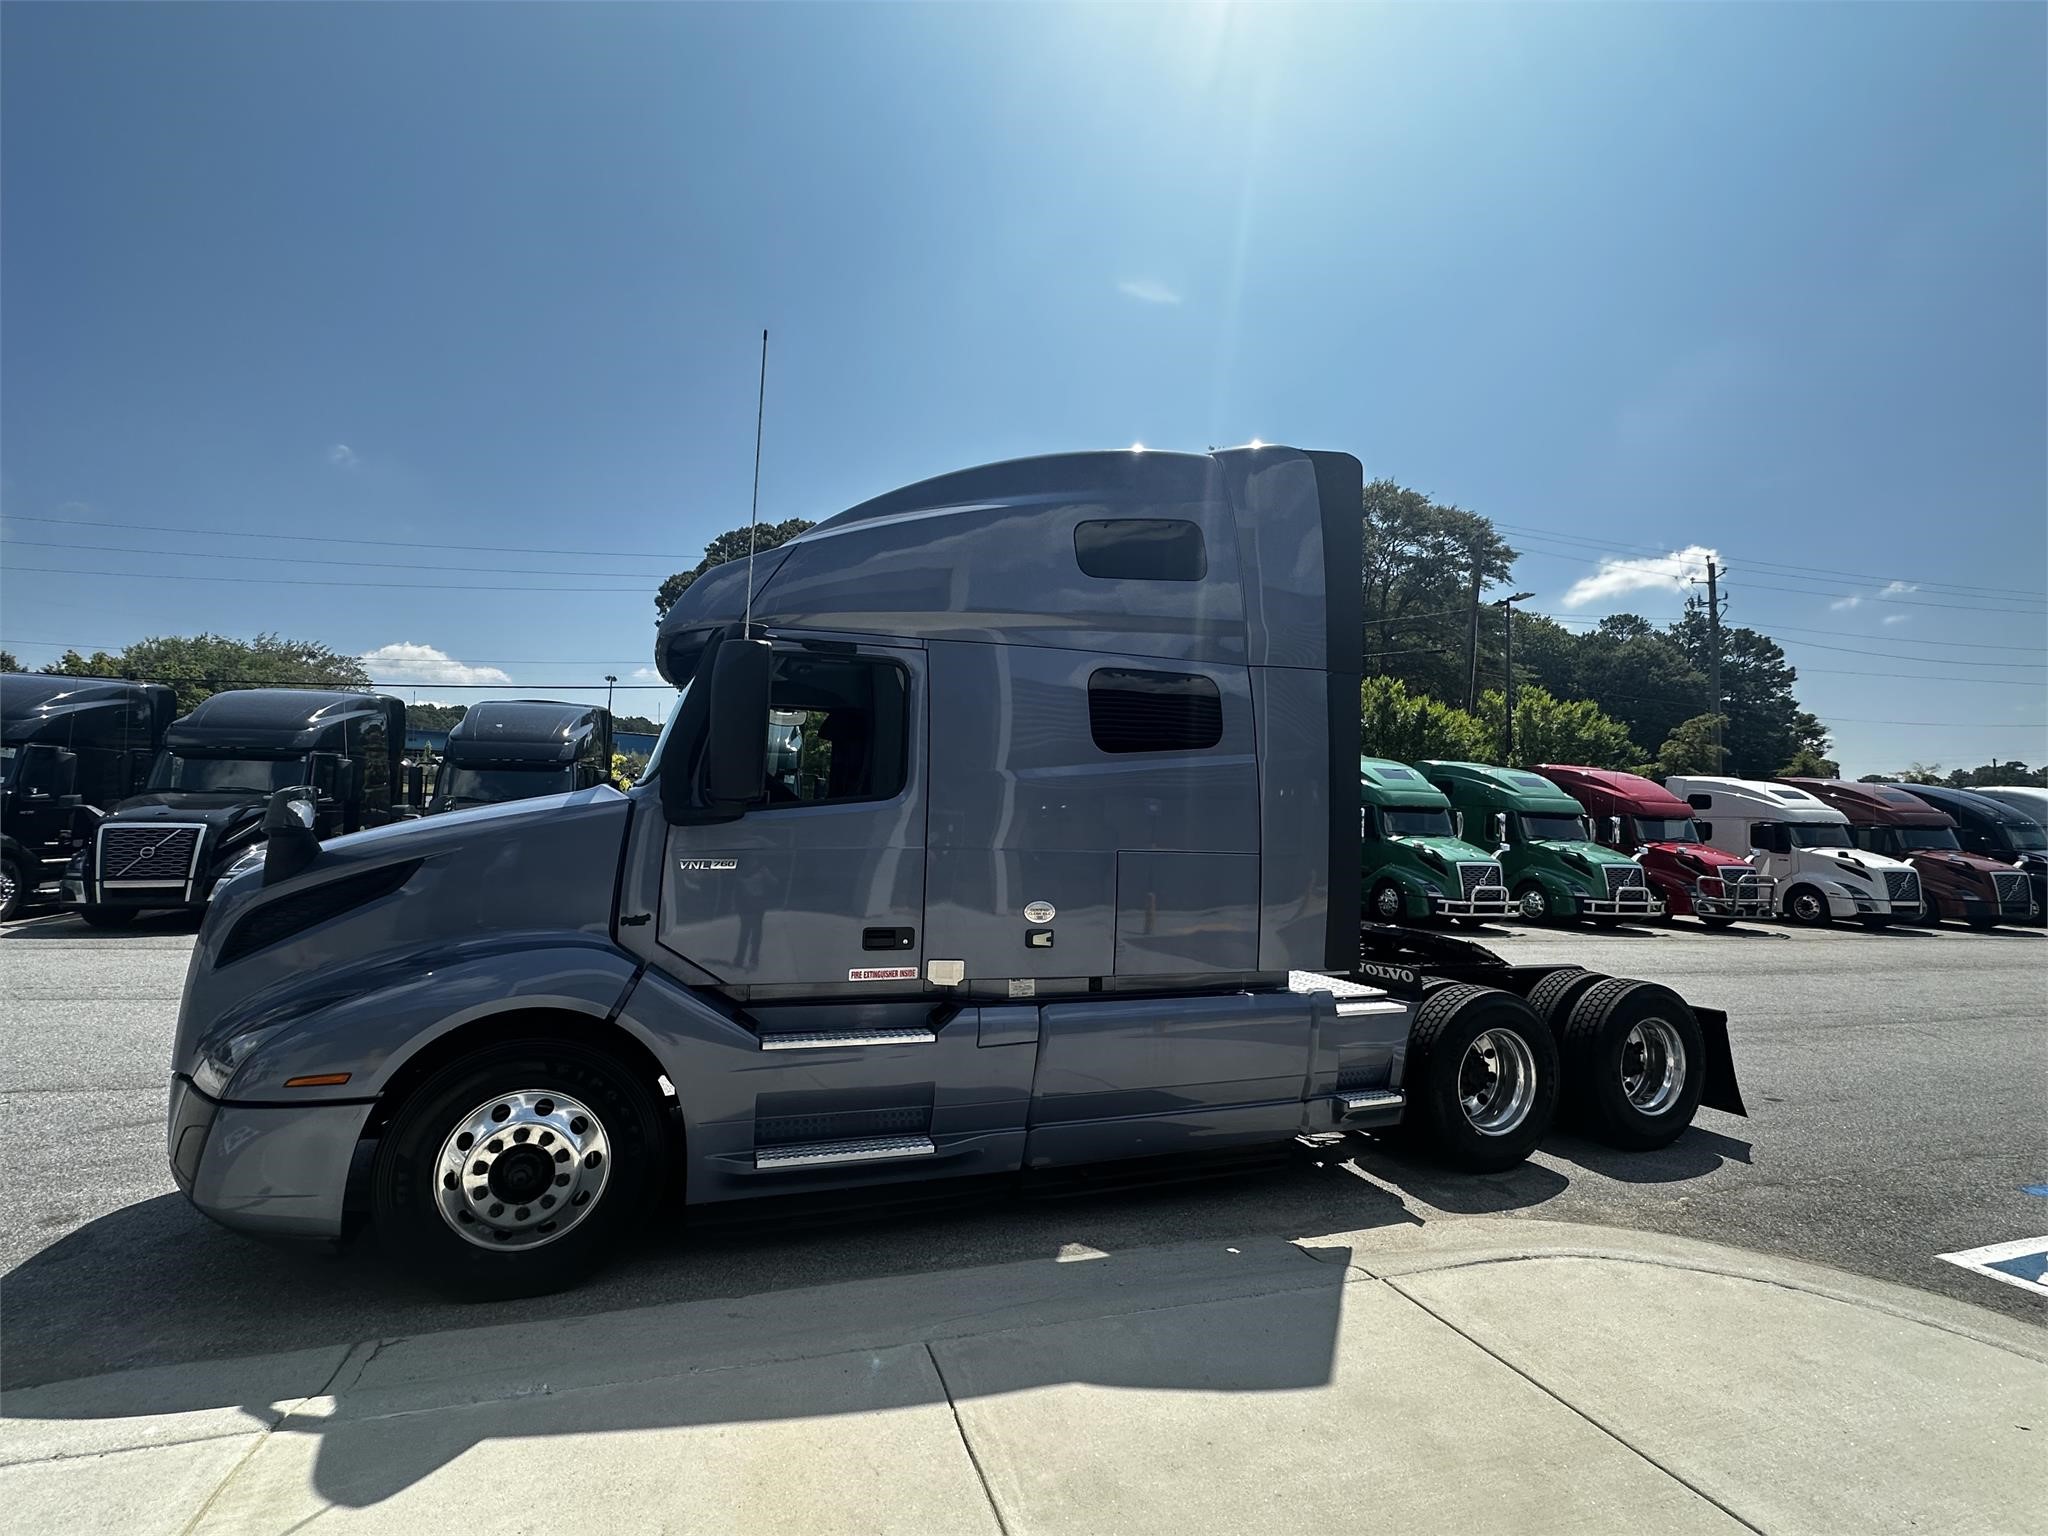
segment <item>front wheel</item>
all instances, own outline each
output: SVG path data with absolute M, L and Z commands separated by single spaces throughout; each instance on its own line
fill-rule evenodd
M 1515 888 L 1514 895 L 1518 912 L 1522 919 L 1530 922 L 1572 924 L 1578 920 L 1576 908 L 1569 911 L 1561 911 L 1540 882 L 1528 881 Z
M 1826 896 L 1813 887 L 1799 886 L 1788 893 L 1784 902 L 1784 913 L 1794 922 L 1806 927 L 1824 927 L 1832 921 L 1832 912 Z
M 1480 986 L 1456 985 L 1433 992 L 1420 1006 L 1409 1038 L 1404 1079 L 1409 1099 L 1403 1125 L 1419 1130 L 1425 1143 L 1444 1162 L 1469 1172 L 1498 1172 L 1524 1161 L 1550 1126 L 1558 1094 L 1557 1049 L 1548 1031 L 1526 1003 L 1511 994 Z
M 616 1242 L 642 1224 L 663 1183 L 664 1138 L 654 1091 L 609 1053 L 561 1039 L 514 1041 L 454 1062 L 419 1086 L 401 1105 L 380 1144 L 372 1178 L 372 1221 L 386 1250 L 439 1289 L 469 1300 L 537 1295 L 568 1287 L 592 1271 Z
M 0 859 L 0 922 L 13 918 L 28 899 L 32 886 L 24 866 L 12 854 Z

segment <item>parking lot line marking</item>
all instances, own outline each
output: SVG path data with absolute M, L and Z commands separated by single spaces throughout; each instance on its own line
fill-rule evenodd
M 2015 1286 L 2048 1299 L 2048 1236 L 1989 1245 L 1973 1249 L 1941 1254 L 1935 1257 L 2001 1282 Z
M 2048 1198 L 2048 1183 L 2036 1184 L 2021 1187 L 2021 1192 L 2030 1195 Z

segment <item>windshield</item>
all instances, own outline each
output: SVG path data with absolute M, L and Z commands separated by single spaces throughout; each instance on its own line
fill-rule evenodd
M 1382 808 L 1381 813 L 1382 826 L 1386 836 L 1393 838 L 1410 836 L 1419 837 L 1452 837 L 1453 833 L 1451 813 L 1447 808 Z
M 1645 842 L 1701 842 L 1695 822 L 1689 818 L 1635 817 L 1634 822 L 1638 839 Z
M 1916 828 L 1909 827 L 1892 829 L 1895 846 L 1908 850 L 1960 850 L 1960 844 L 1954 830 L 1950 828 Z
M 1790 843 L 1796 847 L 1821 848 L 1849 848 L 1854 846 L 1846 825 L 1834 823 L 1785 823 Z
M 2048 830 L 2037 824 L 2009 824 L 2007 828 L 2012 846 L 2016 849 L 2030 851 L 2048 849 Z
M 575 788 L 573 768 L 549 767 L 545 769 L 502 768 L 484 769 L 450 765 L 443 763 L 437 781 L 434 804 L 441 807 L 489 804 L 566 791 Z
M 186 756 L 166 751 L 157 758 L 147 785 L 153 791 L 173 791 L 268 794 L 274 790 L 310 783 L 305 758 L 235 758 Z
M 1524 814 L 1520 818 L 1524 836 L 1533 841 L 1584 841 L 1588 839 L 1583 817 L 1565 814 Z
M 17 759 L 17 749 L 12 746 L 0 747 L 0 783 L 11 782 Z

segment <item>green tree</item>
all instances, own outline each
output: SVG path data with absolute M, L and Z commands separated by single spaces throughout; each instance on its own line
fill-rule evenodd
M 1368 676 L 1361 685 L 1361 726 L 1364 753 L 1409 762 L 1430 758 L 1486 761 L 1491 753 L 1491 740 L 1483 724 L 1473 716 L 1427 696 L 1413 693 L 1397 678 Z
M 1638 615 L 1620 614 L 1603 618 L 1595 629 L 1579 637 L 1575 684 L 1564 696 L 1594 699 L 1607 714 L 1624 723 L 1634 740 L 1645 745 L 1661 742 L 1677 727 L 1711 704 L 1708 679 L 1677 642 Z M 1516 652 L 1519 659 L 1523 649 L 1518 625 Z
M 1931 785 L 1941 785 L 1947 782 L 1939 763 L 1922 763 L 1916 760 L 1898 776 L 1901 782 Z
M 661 728 L 660 723 L 642 715 L 616 715 L 614 719 L 614 726 L 617 731 L 632 733 L 658 735 Z
M 1779 645 L 1770 637 L 1750 628 L 1735 627 L 1722 630 L 1722 678 L 1726 724 L 1722 737 L 1727 753 L 1726 772 L 1736 777 L 1767 778 L 1804 747 L 1823 754 L 1829 737 L 1820 720 L 1800 708 L 1793 691 L 1798 676 Z M 1706 673 L 1709 661 L 1709 633 L 1705 613 L 1692 609 L 1670 627 L 1669 633 L 1697 669 Z
M 18 658 L 10 651 L 0 649 L 0 672 L 17 673 L 23 670 Z
M 466 714 L 467 706 L 463 705 L 410 703 L 406 707 L 406 719 L 409 728 L 426 731 L 446 731 L 452 729 Z
M 1517 688 L 1514 715 L 1514 751 L 1511 757 L 1504 753 L 1506 710 L 1503 693 L 1492 689 L 1482 696 L 1477 714 L 1492 745 L 1492 759 L 1515 767 L 1538 763 L 1562 763 L 1614 769 L 1628 768 L 1642 757 L 1624 725 L 1608 716 L 1589 699 L 1560 700 L 1539 686 Z
M 1777 776 L 1784 777 L 1838 778 L 1840 774 L 1839 764 L 1822 756 L 1810 747 L 1802 745 L 1778 770 Z
M 1643 775 L 1660 781 L 1670 777 L 1720 773 L 1725 750 L 1715 747 L 1714 733 L 1718 718 L 1710 713 L 1683 720 L 1666 736 L 1654 761 L 1637 769 Z
M 1470 618 L 1470 581 L 1476 565 L 1483 588 L 1508 580 L 1516 554 L 1484 516 L 1441 504 L 1385 478 L 1365 485 L 1363 570 L 1364 673 L 1394 676 L 1415 689 L 1441 699 L 1464 699 Z M 1499 672 L 1499 616 L 1488 610 L 1490 637 L 1482 633 L 1481 664 L 1491 660 L 1493 676 Z
M 372 680 L 359 658 L 337 652 L 318 642 L 291 640 L 266 632 L 247 642 L 209 633 L 185 637 L 149 637 L 114 653 L 98 651 L 87 657 L 72 649 L 42 671 L 49 674 L 119 678 L 168 683 L 175 687 L 178 713 L 186 713 L 215 692 L 237 687 L 309 687 L 368 688 Z
M 674 574 L 662 582 L 654 598 L 658 619 L 664 617 L 681 595 L 698 578 L 714 567 L 734 559 L 745 559 L 750 548 L 750 530 L 744 526 L 720 534 L 707 543 L 703 559 L 691 570 Z M 756 553 L 776 548 L 815 526 L 810 520 L 791 518 L 778 523 L 760 525 L 753 531 L 752 546 Z

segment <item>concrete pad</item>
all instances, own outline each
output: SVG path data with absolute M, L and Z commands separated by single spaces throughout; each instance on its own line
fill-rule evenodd
M 0 1465 L 247 1435 L 276 1425 L 296 1404 L 326 1389 L 350 1352 L 346 1346 L 145 1369 L 7 1391 L 0 1398 Z
M 1596 1258 L 1553 1256 L 1406 1274 L 1388 1282 L 1638 1449 L 1760 1528 L 1768 1530 L 2006 1532 L 2037 1527 L 2048 1491 L 2048 1368 L 2026 1355 L 1943 1328 L 1788 1285 L 1733 1275 Z
M 214 1502 L 198 1533 L 277 1536 L 317 1517 L 321 1531 L 418 1533 L 469 1530 L 538 1530 L 554 1536 L 627 1532 L 764 1532 L 997 1535 L 999 1528 L 925 1348 L 906 1348 L 687 1375 L 386 1417 L 332 1422 L 296 1416 L 270 1436 Z
M 1025 1329 L 933 1345 L 965 1431 L 1011 1533 L 1176 1531 L 1236 1533 L 1494 1531 L 1520 1536 L 1589 1530 L 1730 1533 L 1741 1526 L 1388 1288 L 1370 1282 Z
M 206 1441 L 71 1457 L 0 1467 L 0 1502 L 10 1529 L 45 1536 L 84 1533 L 106 1536 L 180 1536 L 260 1436 L 257 1432 Z

